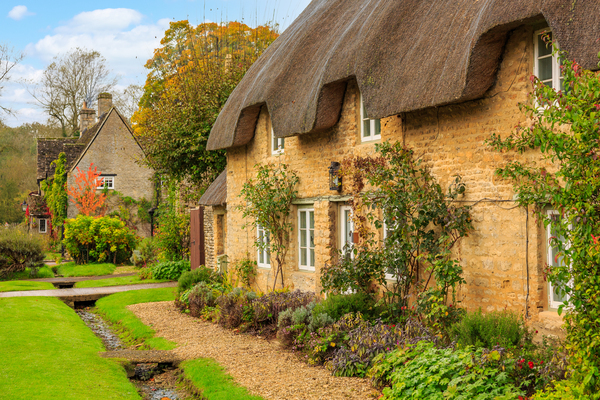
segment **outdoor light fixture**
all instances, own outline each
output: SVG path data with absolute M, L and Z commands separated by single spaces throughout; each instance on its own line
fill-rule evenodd
M 148 210 L 148 214 L 150 215 L 151 221 L 151 237 L 153 237 L 154 233 L 154 215 L 155 213 L 158 209 L 155 207 Z
M 330 166 L 329 169 L 329 184 L 330 190 L 339 191 L 337 192 L 341 191 L 342 187 L 342 178 L 339 174 L 340 166 L 341 166 L 339 162 L 332 161 Z
M 26 201 L 25 199 L 21 205 L 23 213 L 24 212 L 28 211 L 27 210 L 27 206 L 28 206 L 26 202 Z

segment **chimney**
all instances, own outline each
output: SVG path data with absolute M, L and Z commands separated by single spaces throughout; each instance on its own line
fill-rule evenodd
M 98 116 L 99 118 L 105 113 L 109 111 L 112 107 L 113 106 L 112 101 L 112 94 L 108 93 L 100 93 L 98 96 Z
M 94 125 L 95 123 L 96 115 L 95 117 L 96 112 L 95 110 L 87 108 L 87 103 L 85 100 L 79 114 L 79 128 L 81 133 L 86 129 Z

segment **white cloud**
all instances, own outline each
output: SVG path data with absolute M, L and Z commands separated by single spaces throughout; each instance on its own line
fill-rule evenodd
M 34 13 L 29 12 L 27 7 L 23 5 L 19 5 L 14 7 L 9 11 L 8 16 L 10 18 L 17 21 L 23 19 L 24 17 L 34 15 Z
M 113 9 L 109 8 L 79 13 L 65 25 L 57 28 L 56 32 L 64 34 L 83 33 L 97 32 L 101 34 L 109 32 L 119 32 L 127 28 L 132 25 L 137 25 L 142 21 L 143 15 L 136 10 L 123 8 Z

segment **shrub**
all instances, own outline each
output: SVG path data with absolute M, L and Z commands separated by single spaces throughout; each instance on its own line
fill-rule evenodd
M 211 269 L 204 266 L 200 266 L 199 268 L 194 270 L 188 271 L 182 273 L 178 280 L 178 285 L 177 289 L 178 293 L 182 293 L 187 290 L 191 289 L 195 284 L 202 282 L 215 282 L 222 283 L 223 281 L 222 277 Z
M 360 313 L 367 319 L 376 318 L 378 314 L 378 310 L 373 299 L 368 295 L 364 293 L 353 293 L 355 294 L 339 295 L 332 295 L 327 297 L 327 299 L 316 305 L 313 311 L 314 314 L 327 314 L 333 319 L 338 320 L 344 315 L 350 313 Z
M 272 292 L 264 295 L 256 299 L 252 302 L 252 311 L 253 317 L 251 321 L 252 327 L 259 330 L 265 334 L 272 334 L 276 333 L 279 316 L 281 312 L 288 309 L 293 311 L 309 304 L 314 301 L 314 293 L 297 290 L 291 292 Z
M 256 261 L 248 260 L 250 259 L 246 258 L 239 261 L 235 264 L 234 268 L 239 279 L 241 280 L 245 287 L 250 288 L 251 283 L 256 275 L 256 269 L 257 265 Z
M 0 230 L 0 277 L 4 276 L 11 273 L 24 271 L 28 268 L 31 276 L 35 276 L 38 269 L 44 265 L 43 261 L 45 257 L 44 248 L 44 242 L 39 236 L 31 235 L 20 227 L 2 227 Z
M 206 307 L 216 307 L 218 297 L 223 293 L 218 289 L 206 282 L 200 282 L 187 292 L 187 300 L 189 304 L 190 314 L 194 317 L 200 317 Z
M 141 268 L 138 272 L 138 277 L 142 280 L 152 279 L 152 269 L 148 267 L 144 267 L 146 268 Z
M 190 262 L 185 260 L 179 261 L 165 261 L 160 263 L 156 265 L 152 268 L 152 275 L 154 279 L 178 280 L 183 272 L 191 270 Z
M 63 243 L 77 264 L 83 264 L 91 262 L 112 262 L 116 264 L 124 262 L 130 259 L 133 250 L 136 246 L 138 239 L 136 235 L 125 226 L 125 223 L 116 218 L 106 217 L 95 217 L 79 215 L 74 219 L 66 219 Z
M 375 358 L 373 367 L 369 372 L 377 386 L 392 385 L 383 389 L 382 399 L 388 400 L 395 399 L 457 399 L 504 400 L 521 398 L 525 393 L 515 387 L 503 371 L 502 355 L 497 351 L 486 353 L 482 348 L 473 353 L 471 348 L 453 350 L 452 348 L 438 349 L 432 342 L 422 341 L 417 344 L 382 354 Z
M 158 249 L 155 242 L 150 238 L 143 238 L 140 242 L 137 248 L 132 254 L 131 261 L 136 268 L 142 268 L 151 266 L 157 261 L 158 253 Z
M 217 303 L 220 309 L 221 314 L 219 322 L 224 327 L 232 329 L 238 327 L 243 323 L 244 311 L 249 309 L 249 303 L 257 297 L 255 293 L 242 288 L 236 288 L 229 293 L 225 293 L 217 299 Z
M 462 320 L 451 327 L 451 335 L 455 341 L 462 345 L 468 346 L 483 347 L 490 349 L 497 345 L 504 347 L 515 347 L 531 340 L 531 335 L 526 327 L 522 318 L 513 312 L 508 311 L 493 312 L 483 315 L 480 308 L 477 312 L 467 313 Z
M 174 261 L 185 259 L 189 256 L 190 242 L 190 218 L 189 214 L 180 214 L 171 206 L 167 205 L 163 205 L 159 210 L 157 221 L 158 227 L 155 231 L 155 240 L 157 245 L 160 250 L 159 257 L 161 260 Z

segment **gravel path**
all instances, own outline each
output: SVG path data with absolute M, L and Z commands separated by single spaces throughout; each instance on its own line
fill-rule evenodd
M 366 379 L 333 377 L 330 372 L 321 367 L 311 367 L 297 359 L 295 355 L 289 351 L 281 349 L 277 341 L 267 341 L 253 336 L 236 334 L 217 325 L 200 320 L 181 313 L 176 309 L 173 302 L 159 302 L 127 306 L 146 324 L 153 327 L 157 335 L 176 342 L 180 346 L 173 351 L 183 359 L 212 358 L 219 362 L 238 383 L 266 399 L 281 400 L 363 400 L 377 398 L 378 394 Z

